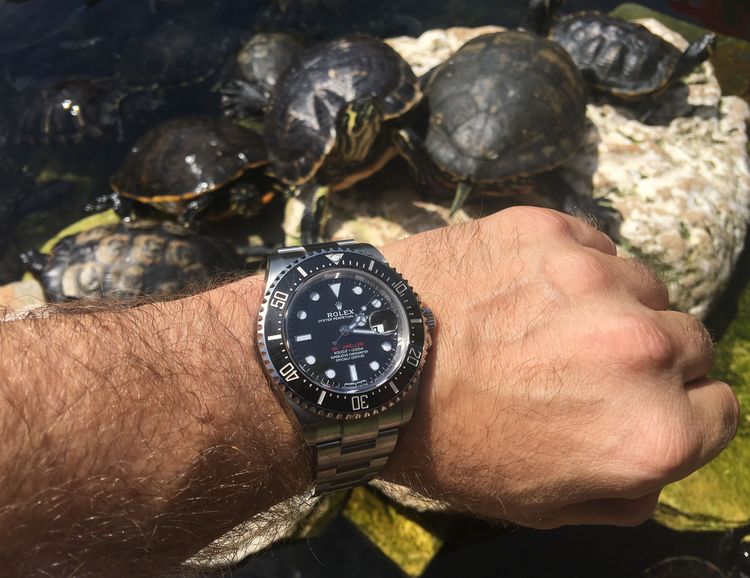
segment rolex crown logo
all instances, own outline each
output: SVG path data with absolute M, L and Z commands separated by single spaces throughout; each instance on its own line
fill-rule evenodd
M 339 311 L 341 311 L 343 306 L 342 302 L 338 301 L 335 304 L 336 309 Z

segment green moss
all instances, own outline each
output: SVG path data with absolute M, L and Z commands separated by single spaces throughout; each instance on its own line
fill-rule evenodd
M 738 396 L 742 409 L 740 425 L 734 442 L 714 461 L 682 481 L 667 487 L 662 494 L 656 519 L 673 529 L 709 531 L 721 530 L 750 523 L 750 287 L 747 287 L 740 299 L 737 316 L 717 346 L 715 363 L 712 375 L 731 384 Z

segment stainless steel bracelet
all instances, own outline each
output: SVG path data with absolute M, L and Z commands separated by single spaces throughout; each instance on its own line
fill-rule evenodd
M 384 468 L 396 444 L 400 427 L 410 419 L 412 404 L 406 404 L 402 402 L 383 414 L 361 419 L 333 420 L 310 415 L 303 415 L 295 408 L 295 412 L 301 419 L 305 438 L 315 451 L 315 483 L 314 496 L 356 486 L 371 480 Z M 366 253 L 382 261 L 384 257 L 371 245 L 359 244 L 352 240 L 282 248 L 268 256 L 267 275 L 272 279 L 291 262 L 313 251 L 323 249 L 347 248 Z

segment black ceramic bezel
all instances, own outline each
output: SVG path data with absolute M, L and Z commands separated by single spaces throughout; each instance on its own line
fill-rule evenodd
M 366 254 L 349 249 L 338 248 L 314 253 L 301 258 L 287 266 L 267 290 L 261 311 L 261 324 L 259 328 L 259 345 L 273 378 L 283 389 L 285 394 L 302 407 L 311 412 L 345 419 L 368 416 L 385 410 L 397 402 L 414 384 L 423 364 L 425 341 L 425 325 L 420 303 L 414 292 L 400 275 L 385 263 Z M 284 334 L 284 322 L 291 297 L 298 287 L 318 273 L 332 271 L 349 271 L 371 276 L 381 281 L 391 290 L 393 300 L 403 306 L 407 319 L 407 325 L 402 336 L 406 341 L 406 355 L 402 363 L 388 381 L 364 393 L 333 392 L 322 387 L 308 378 L 290 355 L 285 339 L 276 337 Z M 322 391 L 326 392 L 321 401 Z

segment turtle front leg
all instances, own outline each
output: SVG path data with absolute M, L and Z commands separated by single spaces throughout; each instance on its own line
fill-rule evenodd
M 229 210 L 232 215 L 236 215 L 244 217 L 251 217 L 257 214 L 268 204 L 275 198 L 276 190 L 270 190 L 263 193 L 256 183 L 245 179 L 241 179 L 232 186 L 229 191 Z
M 328 205 L 330 192 L 330 187 L 311 182 L 292 188 L 286 205 L 284 223 L 284 229 L 287 245 L 293 245 L 315 243 L 322 241 L 324 232 L 329 218 L 329 209 Z
M 85 205 L 84 211 L 90 213 L 96 213 L 112 209 L 121 220 L 127 223 L 136 219 L 136 201 L 123 197 L 114 191 L 113 193 L 97 196 L 94 201 Z
M 409 165 L 414 179 L 418 183 L 435 192 L 449 194 L 452 187 L 447 186 L 446 178 L 432 160 L 421 137 L 413 129 L 401 129 L 394 132 L 393 139 L 399 153 Z
M 580 218 L 590 223 L 616 241 L 620 239 L 620 227 L 622 220 L 620 213 L 616 210 L 608 200 L 581 194 L 568 184 L 557 171 L 536 176 L 536 181 L 542 190 L 557 192 L 556 196 L 560 201 L 560 209 L 565 212 L 575 217 Z
M 240 120 L 260 117 L 268 101 L 268 95 L 259 85 L 240 80 L 233 80 L 221 90 L 221 106 L 227 116 L 233 119 L 240 119 Z
M 188 202 L 182 212 L 177 218 L 178 223 L 187 228 L 195 228 L 199 218 L 208 208 L 214 200 L 212 195 L 202 195 Z
M 35 250 L 31 250 L 23 252 L 19 256 L 21 261 L 27 269 L 30 272 L 38 279 L 46 266 L 47 266 L 49 258 L 48 255 L 39 252 Z

